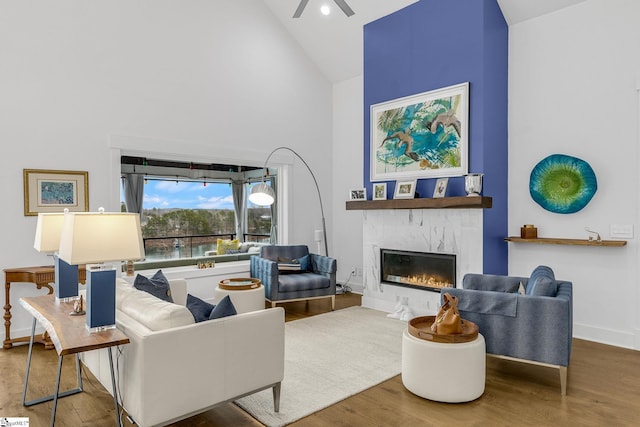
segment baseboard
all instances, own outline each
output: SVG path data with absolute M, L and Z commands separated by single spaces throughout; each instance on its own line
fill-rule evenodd
M 630 332 L 608 329 L 595 327 L 590 325 L 574 324 L 573 329 L 573 337 L 576 338 L 624 348 L 640 350 L 640 330 L 634 330 Z

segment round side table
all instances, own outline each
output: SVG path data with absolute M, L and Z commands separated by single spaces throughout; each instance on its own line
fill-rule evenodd
M 486 364 L 485 339 L 480 333 L 474 341 L 462 343 L 440 343 L 417 338 L 405 330 L 403 334 L 402 347 L 402 382 L 407 389 L 418 396 L 431 400 L 450 403 L 468 402 L 476 399 L 483 394 L 485 386 Z
M 216 304 L 228 294 L 238 314 L 265 309 L 265 299 L 264 288 L 258 279 L 242 278 L 235 278 L 221 281 L 214 291 L 214 303 Z

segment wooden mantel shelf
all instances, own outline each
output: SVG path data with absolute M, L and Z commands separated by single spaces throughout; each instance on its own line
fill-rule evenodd
M 596 241 L 598 240 L 578 239 L 556 238 L 532 238 L 528 239 L 512 236 L 503 239 L 508 242 L 521 243 L 547 244 L 566 245 L 598 246 L 611 246 L 618 247 L 627 245 L 627 241 L 623 240 L 604 240 Z
M 466 197 L 461 197 L 426 198 L 408 199 L 346 201 L 346 210 L 373 210 L 396 209 L 447 209 L 492 208 L 492 198 L 483 196 L 475 197 Z

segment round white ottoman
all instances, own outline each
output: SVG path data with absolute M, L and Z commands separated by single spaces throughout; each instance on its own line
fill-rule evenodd
M 452 403 L 467 402 L 478 398 L 483 394 L 485 385 L 486 358 L 484 337 L 479 333 L 476 340 L 464 343 L 438 343 L 413 337 L 406 329 L 403 334 L 402 355 L 402 382 L 407 389 L 418 396 L 435 401 Z
M 265 293 L 263 285 L 259 285 L 257 288 L 244 290 L 229 290 L 221 289 L 218 285 L 214 291 L 214 303 L 217 304 L 224 296 L 229 295 L 232 302 L 238 314 L 265 309 Z

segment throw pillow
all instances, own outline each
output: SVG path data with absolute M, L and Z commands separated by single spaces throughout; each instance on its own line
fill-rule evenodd
M 165 275 L 163 274 L 162 270 L 158 270 L 151 278 L 138 274 L 134 280 L 134 284 L 133 285 L 136 289 L 147 292 L 165 301 L 173 303 L 174 302 L 171 294 L 169 282 Z
M 237 314 L 236 310 L 229 296 L 227 295 L 214 307 L 209 316 L 209 320 L 230 316 Z
M 547 266 L 538 266 L 533 271 L 528 281 L 526 291 L 526 295 L 555 297 L 557 292 L 557 283 L 553 272 L 551 268 Z
M 189 310 L 193 316 L 196 323 L 208 320 L 211 313 L 215 306 L 201 299 L 190 294 L 187 294 L 186 306 Z
M 217 239 L 217 255 L 223 255 L 227 253 L 227 250 L 238 250 L 240 246 L 238 239 L 229 240 L 227 239 Z

